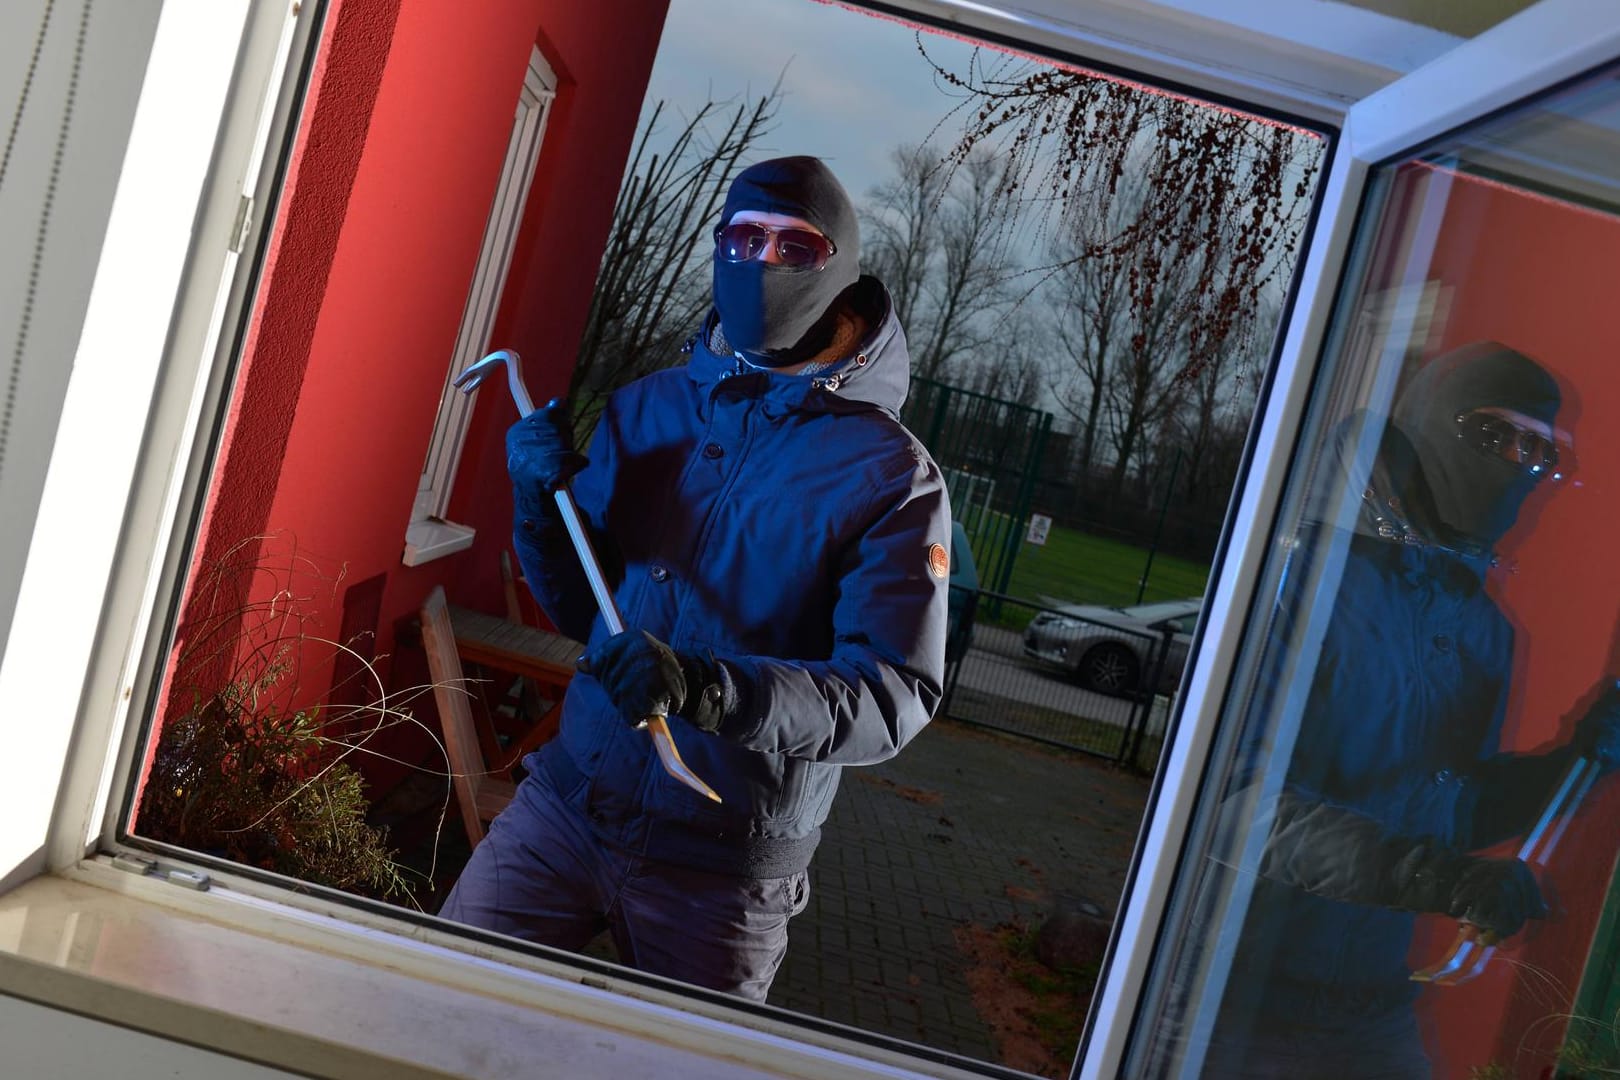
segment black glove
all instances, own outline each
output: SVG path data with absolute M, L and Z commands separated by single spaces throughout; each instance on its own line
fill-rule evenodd
M 1577 724 L 1573 745 L 1580 753 L 1597 762 L 1605 774 L 1620 768 L 1620 683 L 1611 682 Z
M 1460 858 L 1450 889 L 1448 914 L 1505 938 L 1517 933 L 1528 918 L 1544 918 L 1548 912 L 1537 881 L 1526 863 L 1516 858 L 1486 858 L 1465 856 Z
M 645 631 L 631 630 L 609 637 L 577 660 L 577 669 L 593 676 L 606 692 L 626 722 L 636 726 L 650 716 L 677 713 L 702 730 L 712 733 L 718 730 L 735 695 L 727 693 L 727 681 L 712 659 L 680 654 Z
M 570 412 L 566 402 L 555 399 L 515 423 L 507 433 L 507 463 L 510 476 L 519 492 L 551 494 L 562 487 L 588 464 L 588 459 L 575 450 Z

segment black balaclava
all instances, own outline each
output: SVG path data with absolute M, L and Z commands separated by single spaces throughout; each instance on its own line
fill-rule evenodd
M 1455 349 L 1425 364 L 1399 394 L 1391 419 L 1413 445 L 1432 494 L 1434 510 L 1445 527 L 1488 548 L 1495 545 L 1513 525 L 1522 504 L 1537 484 L 1536 475 L 1497 456 L 1482 454 L 1458 435 L 1457 415 L 1485 407 L 1508 408 L 1552 426 L 1561 400 L 1556 381 L 1533 360 L 1497 342 L 1482 342 Z
M 754 363 L 774 367 L 797 363 L 813 356 L 831 340 L 838 297 L 859 279 L 859 233 L 855 209 L 844 189 L 819 158 L 796 156 L 759 162 L 740 173 L 730 186 L 720 222 L 729 223 L 736 212 L 748 210 L 789 215 L 810 222 L 832 241 L 835 251 L 821 270 L 794 270 L 756 260 L 730 264 L 714 256 L 713 297 L 725 340 Z

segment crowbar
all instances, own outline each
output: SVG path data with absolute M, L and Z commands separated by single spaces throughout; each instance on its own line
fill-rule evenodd
M 1535 825 L 1526 836 L 1516 856 L 1529 865 L 1543 866 L 1562 837 L 1573 815 L 1598 777 L 1602 767 L 1596 761 L 1582 755 L 1572 763 L 1549 799 Z M 1444 986 L 1458 985 L 1479 977 L 1494 954 L 1499 939 L 1497 935 L 1465 920 L 1460 925 L 1458 934 L 1449 952 L 1436 963 L 1411 974 L 1410 980 Z
M 568 486 L 564 484 L 555 491 L 555 499 L 605 623 L 611 634 L 623 633 L 626 627 Z M 521 416 L 526 417 L 536 410 L 523 380 L 520 356 L 512 349 L 499 349 L 487 355 L 460 373 L 452 384 L 469 395 L 499 366 L 505 366 L 511 395 Z M 648 730 L 662 764 L 668 774 L 693 790 L 716 802 L 722 801 L 718 793 L 692 771 L 683 761 L 668 725 L 667 713 L 657 712 L 643 719 L 640 726 Z

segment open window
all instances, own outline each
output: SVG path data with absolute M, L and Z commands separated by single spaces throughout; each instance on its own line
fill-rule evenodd
M 889 768 L 847 769 L 810 871 L 811 889 L 765 1007 L 814 1033 L 838 1027 L 889 1051 L 903 1044 L 953 1067 L 1066 1069 L 1129 856 L 1164 722 L 1173 707 L 1187 651 L 1151 605 L 1123 630 L 1103 621 L 1078 626 L 1068 669 L 1048 670 L 1026 654 L 1025 632 L 1040 606 L 1168 601 L 1191 628 L 1246 430 L 1303 244 L 1331 134 L 1290 117 L 1217 106 L 1080 65 L 799 0 L 728 5 L 732 35 L 713 35 L 711 12 L 684 2 L 611 47 L 557 15 L 531 27 L 502 15 L 401 8 L 382 77 L 372 74 L 365 0 L 351 0 L 324 34 L 268 256 L 230 394 L 230 419 L 202 481 L 206 507 L 175 568 L 185 578 L 158 653 L 146 743 L 131 758 L 132 800 L 120 839 L 166 859 L 202 858 L 213 874 L 291 879 L 398 917 L 432 920 L 493 811 L 474 788 L 509 798 L 521 749 L 550 736 L 572 656 L 552 657 L 550 684 L 497 645 L 564 649 L 503 571 L 513 523 L 503 437 L 515 414 L 503 377 L 466 396 L 451 381 L 491 347 L 519 352 L 534 400 L 571 392 L 582 414 L 632 377 L 676 363 L 709 308 L 709 235 L 731 177 L 748 163 L 792 149 L 828 159 L 864 216 L 863 267 L 884 282 L 912 346 L 915 386 L 901 416 L 951 478 L 959 545 L 953 600 L 951 702 Z M 1073 895 L 1098 908 L 1084 954 L 1062 955 L 1040 1007 L 1067 1018 L 1045 1034 L 1031 1018 L 1000 1034 L 997 1003 L 1041 976 L 1035 941 Z M 529 959 L 650 995 L 671 987 L 634 970 L 604 935 L 577 956 L 502 938 Z M 767 82 L 727 66 L 735 40 L 793 39 L 824 58 Z M 1084 795 L 1124 759 L 1134 764 L 1107 813 L 1116 839 L 1094 863 L 1066 854 L 1094 841 L 1082 820 Z M 1011 93 L 1024 101 L 1006 132 L 960 107 Z M 815 94 L 835 83 L 884 103 L 853 123 L 842 103 Z M 997 789 L 1032 770 L 1045 779 L 991 815 Z M 403 561 L 383 522 L 413 516 Z M 454 789 L 449 773 L 487 770 L 498 783 Z M 693 1007 L 726 1011 L 734 1003 L 683 985 Z M 1005 365 L 998 340 L 1028 342 L 1022 366 Z M 1211 176 L 1224 181 L 1220 198 L 1189 198 Z M 233 747 L 252 744 L 257 772 L 243 773 Z M 949 763 L 972 757 L 983 768 L 958 782 Z M 1079 132 L 1073 145 L 1039 132 L 1062 123 Z M 240 809 L 205 820 L 199 805 Z M 1093 552 L 1117 556 L 1096 573 Z
M 1053 767 L 1000 787 L 947 788 L 990 745 L 967 738 L 940 762 L 937 789 L 871 772 L 861 805 L 904 817 L 893 848 L 846 829 L 815 895 L 861 902 L 813 925 L 783 983 L 803 996 L 754 1009 L 637 974 L 603 955 L 566 956 L 491 935 L 461 935 L 425 911 L 334 890 L 145 834 L 132 803 L 153 774 L 157 736 L 196 703 L 171 677 L 170 657 L 206 639 L 210 613 L 314 605 L 294 653 L 303 698 L 279 714 L 319 725 L 338 708 L 420 708 L 416 610 L 441 585 L 460 608 L 499 620 L 507 610 L 500 561 L 511 523 L 500 446 L 511 403 L 486 392 L 464 419 L 454 489 L 421 498 L 439 453 L 447 358 L 490 341 L 519 346 L 537 399 L 569 390 L 579 345 L 593 328 L 591 273 L 612 234 L 624 163 L 636 159 L 637 101 L 657 68 L 661 24 L 640 5 L 506 4 L 498 10 L 353 1 L 308 6 L 285 42 L 299 74 L 271 108 L 228 124 L 267 134 L 273 164 L 248 214 L 234 191 L 209 206 L 199 236 L 245 235 L 254 273 L 234 280 L 215 263 L 186 279 L 182 307 L 220 308 L 218 357 L 207 332 L 145 338 L 154 425 L 116 444 L 141 483 L 107 501 L 106 534 L 126 539 L 56 581 L 86 580 L 87 611 L 111 581 L 106 610 L 77 634 L 89 666 L 82 701 L 57 702 L 20 678 L 63 663 L 38 641 L 8 648 L 0 684 L 7 715 L 40 716 L 44 747 L 69 765 L 61 797 L 20 775 L 28 816 L 15 865 L 168 885 L 215 884 L 183 905 L 326 941 L 360 941 L 377 956 L 426 940 L 444 977 L 528 987 L 539 1001 L 695 1045 L 694 1029 L 763 1032 L 757 1045 L 815 1046 L 901 1068 L 1069 1073 L 1069 1060 L 1010 1060 L 983 1026 L 936 1025 L 930 1008 L 964 968 L 1012 970 L 996 926 L 1032 909 L 1041 880 L 1019 858 L 1066 875 L 1076 859 L 1065 841 L 1031 859 L 1057 799 L 1088 795 L 1120 772 Z M 1295 264 L 1274 284 L 1276 308 L 1247 376 L 1259 422 L 1230 449 L 1241 482 L 1209 554 L 1207 594 L 1186 675 L 1154 694 L 1101 695 L 1044 671 L 1054 693 L 1107 697 L 1123 723 L 1066 709 L 1031 710 L 1056 742 L 1083 730 L 1107 756 L 1164 753 L 1156 781 L 1127 777 L 1150 814 L 1133 854 L 1134 814 L 1085 828 L 1087 845 L 1108 836 L 1118 914 L 1074 906 L 1094 948 L 1091 1019 L 1074 1075 L 1198 1075 L 1217 1040 L 1244 1025 L 1221 1020 L 1229 989 L 1271 988 L 1273 970 L 1234 979 L 1234 942 L 1250 900 L 1218 872 L 1253 869 L 1265 847 L 1252 810 L 1285 786 L 1298 738 L 1314 724 L 1306 693 L 1335 604 L 1280 603 L 1293 588 L 1330 592 L 1344 574 L 1345 549 L 1298 544 L 1307 506 L 1351 512 L 1354 485 L 1325 483 L 1327 432 L 1359 408 L 1383 410 L 1437 349 L 1501 338 L 1547 365 L 1577 413 L 1545 434 L 1590 494 L 1606 466 L 1602 304 L 1589 291 L 1609 275 L 1608 76 L 1596 68 L 1620 55 L 1620 27 L 1580 0 L 1548 0 L 1551 7 L 1406 80 L 1352 108 L 1342 142 L 1336 129 L 1359 74 L 1310 95 L 1284 77 L 1255 86 L 1234 53 L 1219 67 L 1185 60 L 1209 36 L 1186 8 L 1144 40 L 1097 5 L 1098 34 L 1084 38 L 1055 4 L 1018 19 L 980 4 L 949 29 L 1055 60 L 1060 74 L 1101 67 L 1134 81 L 1217 95 L 1262 137 L 1283 128 L 1323 149 L 1324 191 L 1304 190 Z M 1568 688 L 1610 664 L 1605 560 L 1583 544 L 1609 523 L 1595 500 L 1569 510 L 1548 498 L 1526 514 L 1521 576 L 1487 586 L 1523 625 L 1503 730 L 1515 749 L 1558 740 L 1586 703 Z M 956 684 L 965 710 L 984 670 L 1025 669 L 1021 633 L 1044 611 L 1076 624 L 1065 595 L 1021 600 L 1005 587 L 1052 555 L 1065 533 L 1041 529 L 1045 550 L 1022 549 L 1037 496 L 986 472 L 999 456 L 1040 462 L 1050 428 L 1012 386 L 930 379 L 917 415 L 951 419 L 954 400 L 977 410 L 956 469 L 981 542 L 979 595 Z M 1456 1067 L 1532 1067 L 1467 1037 L 1466 1019 L 1488 1008 L 1510 1038 L 1537 1030 L 1565 1050 L 1582 1035 L 1566 1021 L 1613 1008 L 1612 814 L 1584 814 L 1564 826 L 1557 851 L 1590 856 L 1568 879 L 1571 900 L 1522 955 L 1575 989 L 1555 1002 L 1565 1026 L 1541 1022 L 1500 963 L 1456 994 L 1433 991 L 1431 1057 Z M 513 159 L 513 118 L 537 44 L 555 62 L 555 115 L 513 238 L 491 241 Z M 440 809 L 449 795 L 415 720 L 394 724 L 346 758 L 380 796 L 426 773 Z M 473 530 L 464 550 L 401 567 L 398 527 L 414 507 Z M 954 855 L 951 873 L 873 885 L 873 856 Z M 894 902 L 943 907 L 966 941 L 911 938 Z M 242 52 L 258 76 L 274 65 L 283 27 L 255 8 Z M 1010 821 L 1021 798 L 1049 816 L 971 850 L 961 818 Z M 42 502 L 44 549 L 66 551 L 83 526 L 62 496 Z M 858 9 L 782 1 L 748 9 L 886 27 Z M 1168 443 L 1117 470 L 1121 486 L 1185 467 Z M 982 875 L 999 897 L 983 911 L 952 912 L 955 882 Z M 500 263 L 506 278 L 476 323 L 466 283 Z M 1135 508 L 1148 533 L 1179 490 L 1162 480 Z M 89 446 L 98 412 L 71 398 L 64 429 Z M 259 649 L 241 638 L 212 655 L 230 672 Z M 1443 952 L 1455 927 L 1440 917 L 1420 945 Z M 1542 600 L 1575 593 L 1580 611 L 1566 624 Z M 1575 588 L 1536 575 L 1575 566 L 1594 572 Z M 198 587 L 237 558 L 241 579 L 221 590 Z M 1080 1040 L 1081 993 L 1064 1016 L 1069 1048 Z M 1154 580 L 1135 562 L 1118 607 Z M 40 619 L 41 569 L 18 610 Z M 815 982 L 827 956 L 847 960 L 850 973 Z M 51 754 L 31 754 L 30 770 L 55 777 Z M 241 27 L 208 38 L 235 55 Z M 893 939 L 913 966 L 883 966 Z M 301 586 L 264 571 L 309 572 Z

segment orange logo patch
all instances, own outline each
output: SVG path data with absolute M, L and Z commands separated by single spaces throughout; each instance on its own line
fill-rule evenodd
M 943 579 L 948 576 L 950 565 L 948 552 L 942 545 L 935 543 L 928 548 L 928 562 L 930 571 L 936 578 Z

